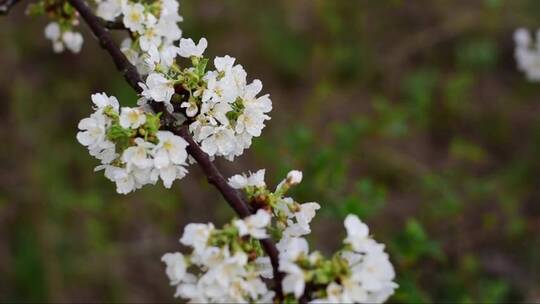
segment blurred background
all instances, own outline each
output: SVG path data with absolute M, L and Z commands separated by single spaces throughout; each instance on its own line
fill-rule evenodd
M 386 244 L 397 272 L 398 290 L 392 302 L 477 302 L 540 301 L 540 83 L 530 83 L 515 69 L 512 32 L 521 25 L 532 30 L 540 27 L 540 1 L 530 0 L 436 0 L 338 1 L 310 0 L 248 1 L 182 1 L 183 29 L 187 37 L 207 37 L 210 42 L 208 55 L 234 55 L 252 78 L 261 78 L 274 103 L 272 118 L 262 136 L 237 162 L 217 161 L 226 175 L 266 167 L 268 184 L 273 186 L 291 169 L 304 170 L 304 181 L 293 193 L 299 201 L 318 201 L 323 207 L 314 225 L 311 247 L 329 254 L 338 247 L 345 233 L 341 223 L 347 213 L 355 213 L 369 224 L 375 239 Z M 174 300 L 160 258 L 164 252 L 181 249 L 178 239 L 186 222 L 226 222 L 233 214 L 214 188 L 208 185 L 197 166 L 191 166 L 189 175 L 169 190 L 152 185 L 127 196 L 115 194 L 114 185 L 92 170 L 98 164 L 75 139 L 77 122 L 91 112 L 90 94 L 103 91 L 118 97 L 123 105 L 135 105 L 135 95 L 82 24 L 85 43 L 82 53 L 55 55 L 43 32 L 47 19 L 24 17 L 24 4 L 17 6 L 9 16 L 0 18 L 0 141 L 0 302 L 169 302 Z

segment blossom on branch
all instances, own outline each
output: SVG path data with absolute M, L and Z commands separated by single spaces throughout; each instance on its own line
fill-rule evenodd
M 166 188 L 187 174 L 189 141 L 191 155 L 213 174 L 212 179 L 241 217 L 233 220 L 219 229 L 212 224 L 188 224 L 179 242 L 191 248 L 190 254 L 167 253 L 162 258 L 170 284 L 176 288 L 175 296 L 194 302 L 270 302 L 275 301 L 325 303 L 378 303 L 386 301 L 397 287 L 394 270 L 384 246 L 370 237 L 368 227 L 355 215 L 348 215 L 344 222 L 347 235 L 340 250 L 328 258 L 316 251 L 310 251 L 306 237 L 312 232 L 311 224 L 321 206 L 317 202 L 299 203 L 286 194 L 303 180 L 303 173 L 297 170 L 290 171 L 273 191 L 266 186 L 264 169 L 248 174 L 234 175 L 226 182 L 209 161 L 219 156 L 232 161 L 250 147 L 253 139 L 261 135 L 272 109 L 272 102 L 267 94 L 261 94 L 263 86 L 259 79 L 248 81 L 246 69 L 230 56 L 216 57 L 211 61 L 203 56 L 209 42 L 203 37 L 197 44 L 191 39 L 183 38 L 178 23 L 182 21 L 177 0 L 138 1 L 130 0 L 97 0 L 97 15 L 109 22 L 120 22 L 129 35 L 118 49 L 111 49 L 112 40 L 83 2 L 70 1 L 90 24 L 93 31 L 115 58 L 115 62 L 126 72 L 126 77 L 140 94 L 137 107 L 121 107 L 117 99 L 104 93 L 92 95 L 94 112 L 80 121 L 76 138 L 101 163 L 95 170 L 103 170 L 105 177 L 114 182 L 118 193 L 127 194 L 148 184 L 156 184 L 160 179 Z M 54 52 L 61 52 L 66 48 L 76 53 L 81 50 L 83 37 L 71 29 L 78 24 L 78 12 L 68 4 L 48 13 L 54 21 L 45 28 L 45 36 L 52 41 Z M 515 36 L 517 45 L 516 56 L 520 68 L 532 79 L 538 78 L 537 49 L 533 47 L 528 33 L 519 30 Z
M 262 249 L 255 239 L 241 233 L 235 224 L 227 224 L 221 229 L 216 229 L 213 224 L 191 224 L 186 225 L 180 242 L 192 248 L 191 254 L 185 256 L 179 253 L 167 253 L 161 259 L 166 265 L 166 273 L 172 286 L 176 286 L 175 296 L 183 298 L 191 302 L 204 303 L 241 303 L 250 302 L 265 303 L 272 302 L 275 293 L 268 288 L 262 277 L 266 270 L 260 267 L 261 260 L 255 257 L 262 256 Z M 196 270 L 188 273 L 187 268 Z
M 229 179 L 229 185 L 242 190 L 253 208 L 258 208 L 257 215 L 261 213 L 273 215 L 267 231 L 273 231 L 273 235 L 276 239 L 279 252 L 279 270 L 284 273 L 282 288 L 287 301 L 297 301 L 301 298 L 318 303 L 378 303 L 386 301 L 397 287 L 394 270 L 388 256 L 384 251 L 384 245 L 378 243 L 369 236 L 369 228 L 355 215 L 348 215 L 343 223 L 347 232 L 343 248 L 328 259 L 316 251 L 310 253 L 308 243 L 305 237 L 311 233 L 310 224 L 320 208 L 320 204 L 313 202 L 300 204 L 290 197 L 284 197 L 290 188 L 300 182 L 303 174 L 296 170 L 291 171 L 273 192 L 267 188 L 264 178 L 264 169 L 255 174 L 234 176 Z M 248 230 L 240 220 L 235 223 L 241 233 Z
M 95 170 L 105 170 L 105 176 L 116 184 L 118 193 L 127 194 L 147 184 L 155 184 L 160 177 L 165 187 L 170 188 L 174 180 L 183 178 L 187 172 L 187 149 L 188 144 L 184 139 L 168 131 L 159 130 L 160 125 L 159 116 L 145 111 L 141 108 L 119 107 L 118 99 L 102 94 L 92 94 L 95 112 L 87 118 L 82 119 L 79 125 L 80 132 L 76 136 L 80 143 L 88 148 L 90 154 L 100 160 L 101 164 Z

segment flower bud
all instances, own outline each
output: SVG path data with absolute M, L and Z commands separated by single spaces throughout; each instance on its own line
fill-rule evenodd
M 302 176 L 303 178 L 302 172 L 297 170 L 291 170 L 287 175 L 287 183 L 290 185 L 294 185 L 299 184 L 302 180 Z

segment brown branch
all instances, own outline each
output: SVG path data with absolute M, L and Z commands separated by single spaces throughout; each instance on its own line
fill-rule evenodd
M 21 1 L 19 0 L 2 0 L 4 1 L 0 1 L 0 15 L 6 15 L 10 10 L 10 9 L 18 3 Z
M 110 30 L 128 30 L 125 26 L 122 21 L 118 19 L 113 21 L 110 21 L 100 18 L 99 19 L 102 25 L 106 28 Z
M 193 139 L 190 135 L 187 129 L 187 126 L 183 126 L 179 129 L 174 130 L 175 133 L 188 141 L 189 145 L 187 148 L 188 153 L 196 160 L 203 170 L 207 178 L 209 183 L 213 184 L 221 193 L 238 215 L 243 218 L 252 214 L 248 207 L 248 206 L 240 196 L 239 192 L 231 187 L 205 152 L 201 150 L 197 143 Z M 275 289 L 279 299 L 282 300 L 282 288 L 281 283 L 282 279 L 282 275 L 279 271 L 279 253 L 275 245 L 271 239 L 263 239 L 261 243 L 265 251 L 270 258 L 273 269 Z
M 187 126 L 181 126 L 183 127 L 173 129 L 172 131 L 186 140 L 190 144 L 187 148 L 188 153 L 196 160 L 206 175 L 208 182 L 216 187 L 239 216 L 243 218 L 252 214 L 247 205 L 243 200 L 237 190 L 229 186 L 226 180 L 205 152 L 201 150 L 198 145 L 190 135 Z
M 252 214 L 248 206 L 241 197 L 239 192 L 228 184 L 225 178 L 207 155 L 192 138 L 188 131 L 186 126 L 177 127 L 171 124 L 167 124 L 169 129 L 186 140 L 189 144 L 187 151 L 197 162 L 205 174 L 209 182 L 215 186 L 229 204 L 241 218 L 243 218 Z M 125 56 L 114 42 L 111 36 L 97 17 L 93 13 L 83 0 L 68 0 L 73 7 L 78 11 L 82 18 L 88 25 L 100 43 L 110 54 L 118 70 L 121 71 L 129 85 L 139 94 L 142 90 L 138 84 L 142 79 L 134 66 L 129 62 Z M 260 240 L 262 245 L 269 258 L 273 267 L 275 287 L 277 298 L 281 301 L 283 298 L 281 282 L 282 275 L 279 271 L 279 266 L 278 257 L 279 253 L 274 243 L 271 239 Z M 154 111 L 166 113 L 163 108 L 163 103 L 152 102 L 151 105 Z

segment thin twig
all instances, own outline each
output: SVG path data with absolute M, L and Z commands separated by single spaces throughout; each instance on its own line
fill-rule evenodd
M 177 127 L 169 126 L 172 131 L 186 140 L 189 144 L 187 151 L 197 162 L 205 174 L 210 184 L 215 186 L 229 204 L 241 218 L 243 218 L 252 214 L 248 206 L 242 198 L 237 190 L 229 186 L 225 178 L 207 155 L 192 138 L 188 131 L 186 126 Z M 111 56 L 118 70 L 122 72 L 127 82 L 139 94 L 142 90 L 138 84 L 143 81 L 141 77 L 134 66 L 129 62 L 125 56 L 114 42 L 110 34 L 104 27 L 99 18 L 93 14 L 89 7 L 85 4 L 84 0 L 68 0 L 73 7 L 78 11 L 82 18 L 88 25 L 100 43 L 108 52 Z M 279 253 L 274 243 L 271 239 L 260 240 L 262 245 L 269 258 L 273 267 L 275 287 L 277 298 L 281 301 L 283 298 L 281 282 L 282 275 L 279 271 L 279 266 L 278 257 Z M 165 112 L 162 103 L 153 102 L 151 105 L 155 112 Z
M 0 1 L 0 15 L 7 15 L 7 14 L 13 6 L 15 6 L 21 0 L 4 0 Z

